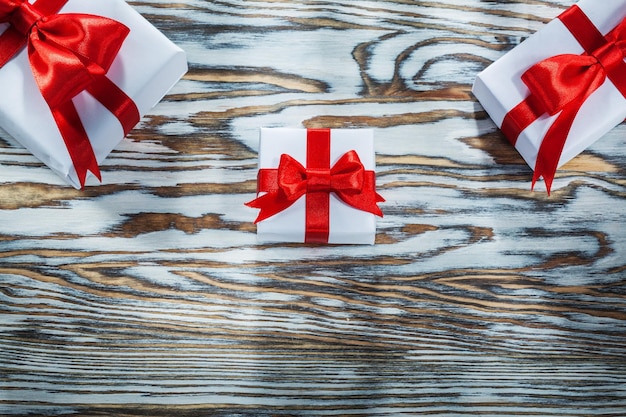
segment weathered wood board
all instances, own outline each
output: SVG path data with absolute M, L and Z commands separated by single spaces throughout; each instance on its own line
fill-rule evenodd
M 407 1 L 246 1 L 151 0 L 129 3 L 187 52 L 191 71 L 102 164 L 103 182 L 79 191 L 70 188 L 6 134 L 0 132 L 0 415 L 335 415 L 626 416 L 626 128 L 621 125 L 558 171 L 550 197 L 541 185 L 530 191 L 532 172 L 499 132 L 470 92 L 475 74 L 564 10 L 573 1 Z M 254 197 L 259 127 L 370 127 L 375 129 L 379 191 L 385 198 L 375 246 L 259 245 L 255 239 L 255 211 L 242 205 Z

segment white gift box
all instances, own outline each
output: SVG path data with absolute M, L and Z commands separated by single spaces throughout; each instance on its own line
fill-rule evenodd
M 522 74 L 536 63 L 553 56 L 564 54 L 582 54 L 584 50 L 571 33 L 559 19 L 554 19 L 541 29 L 487 68 L 477 76 L 472 91 L 497 126 L 501 127 L 506 114 L 529 95 L 529 90 L 521 79 Z M 608 79 L 585 101 L 575 119 L 566 141 L 558 166 L 562 166 L 597 140 L 626 118 L 626 99 Z M 577 5 L 604 36 L 614 28 L 626 17 L 626 0 L 580 0 Z M 540 145 L 547 131 L 558 115 L 553 116 L 543 115 L 521 132 L 515 146 L 530 167 L 534 169 Z
M 351 207 L 330 192 L 329 228 L 328 244 L 374 244 L 376 229 L 376 215 Z M 286 154 L 294 158 L 305 167 L 307 158 L 307 130 L 298 128 L 262 128 L 260 132 L 259 153 L 259 169 L 274 169 L 278 167 L 282 154 Z M 306 194 L 288 208 L 262 221 L 257 224 L 257 234 L 259 242 L 305 242 Z M 366 171 L 375 171 L 375 157 L 373 131 L 369 129 L 331 129 L 330 154 L 330 165 L 333 166 L 342 155 L 351 150 L 356 151 Z
M 187 63 L 184 51 L 176 46 L 123 0 L 69 0 L 59 13 L 82 13 L 108 17 L 125 25 L 131 30 L 109 71 L 106 75 L 133 100 L 142 116 L 158 103 L 173 86 L 187 72 Z M 49 108 L 41 94 L 31 72 L 26 46 L 0 69 L 0 126 L 34 155 L 76 188 L 81 188 L 70 156 Z M 73 99 L 99 164 L 124 137 L 122 126 L 115 116 L 86 92 L 82 92 Z M 0 33 L 7 29 L 8 24 L 0 24 Z

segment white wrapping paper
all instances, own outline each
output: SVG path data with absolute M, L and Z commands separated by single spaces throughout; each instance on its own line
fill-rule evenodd
M 331 193 L 330 198 L 330 225 L 329 244 L 374 244 L 376 228 L 375 215 L 349 206 Z M 260 130 L 259 168 L 278 168 L 281 154 L 288 154 L 306 167 L 306 155 L 307 133 L 306 129 L 292 128 L 264 128 Z M 257 239 L 262 242 L 305 242 L 305 195 L 285 210 L 257 224 Z M 373 131 L 369 129 L 331 129 L 331 138 L 330 161 L 332 167 L 342 155 L 351 150 L 355 150 L 366 170 L 375 171 L 375 160 Z
M 108 17 L 127 25 L 131 30 L 107 75 L 113 82 L 132 98 L 142 116 L 158 103 L 171 88 L 187 72 L 187 61 L 184 53 L 123 0 L 69 0 L 59 13 L 84 13 Z M 81 188 L 70 157 L 47 104 L 41 95 L 30 69 L 26 47 L 0 70 L 0 126 L 33 154 L 74 187 Z M 88 135 L 99 164 L 123 138 L 122 128 L 118 120 L 105 108 L 88 94 L 84 92 L 74 98 L 74 102 Z M 4 31 L 8 25 L 4 24 L 0 26 L 0 32 Z
M 554 19 L 541 29 L 487 68 L 478 75 L 473 86 L 473 93 L 499 128 L 506 114 L 529 95 L 529 91 L 521 79 L 521 75 L 534 64 L 549 57 L 562 54 L 583 54 L 583 49 L 559 19 Z M 591 95 L 581 108 L 573 124 L 561 156 L 558 166 L 562 166 L 597 140 L 626 118 L 626 100 L 613 84 L 608 80 Z M 626 0 L 581 0 L 577 4 L 604 36 L 626 17 Z M 546 133 L 557 116 L 550 117 L 545 114 L 529 126 L 520 134 L 515 147 L 530 167 L 534 169 L 539 148 Z

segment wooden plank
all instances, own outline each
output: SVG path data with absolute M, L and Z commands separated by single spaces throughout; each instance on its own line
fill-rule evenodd
M 558 172 L 551 195 L 530 189 L 531 172 L 469 92 L 476 73 L 555 17 L 574 1 L 409 1 L 150 1 L 130 3 L 187 52 L 191 71 L 102 164 L 103 183 L 78 191 L 70 188 L 6 134 L 0 133 L 0 415 L 273 415 L 626 416 L 626 163 L 622 124 Z M 260 245 L 255 241 L 254 211 L 242 204 L 254 197 L 259 126 L 368 127 L 375 129 L 379 191 L 386 199 L 375 246 Z

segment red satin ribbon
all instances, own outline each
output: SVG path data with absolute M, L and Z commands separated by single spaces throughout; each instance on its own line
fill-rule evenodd
M 330 168 L 330 129 L 308 129 L 307 134 L 307 155 L 306 168 L 296 160 L 287 154 L 282 154 L 278 169 L 259 169 L 257 191 L 267 193 L 246 204 L 248 206 L 261 209 L 255 223 L 262 221 L 286 209 L 306 194 L 306 214 L 305 243 L 327 243 L 329 235 L 330 197 L 331 192 L 351 207 L 380 216 L 384 215 L 376 203 L 385 201 L 375 190 L 375 171 L 365 170 L 356 152 L 352 149 L 345 154 Z
M 522 80 L 530 90 L 530 95 L 510 111 L 504 118 L 501 129 L 513 146 L 522 131 L 544 114 L 551 116 L 558 115 L 546 134 L 538 152 L 532 183 L 533 189 L 536 182 L 540 177 L 544 178 L 549 193 L 563 149 L 572 125 L 582 105 L 605 81 L 607 77 L 626 98 L 626 64 L 624 60 L 626 53 L 626 18 L 605 37 L 599 31 L 579 7 L 574 5 L 558 17 L 585 50 L 583 55 L 568 54 L 558 55 L 544 60 L 534 65 L 522 75 Z
M 68 0 L 39 0 L 31 5 L 25 0 L 0 0 L 0 22 L 7 22 L 11 25 L 0 37 L 0 68 L 4 65 L 27 44 L 30 66 L 38 86 L 51 111 L 75 167 L 82 188 L 89 170 L 101 181 L 98 163 L 72 98 L 85 90 L 107 108 L 121 123 L 125 136 L 140 120 L 139 112 L 134 102 L 121 90 L 106 75 L 130 30 L 122 24 L 109 18 L 85 14 L 56 14 Z

